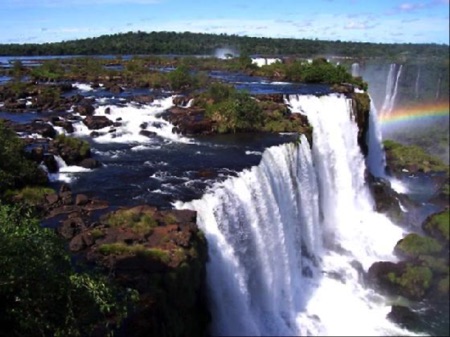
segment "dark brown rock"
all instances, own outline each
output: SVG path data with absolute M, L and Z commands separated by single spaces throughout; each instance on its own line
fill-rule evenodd
M 104 128 L 113 125 L 113 122 L 110 120 L 105 116 L 87 116 L 83 121 L 84 124 L 91 130 L 96 130 Z
M 101 166 L 101 164 L 98 160 L 91 158 L 86 158 L 82 160 L 78 165 L 85 168 L 89 169 L 93 169 L 97 168 Z
M 77 194 L 75 198 L 75 205 L 81 206 L 85 205 L 89 202 L 89 198 L 84 194 Z

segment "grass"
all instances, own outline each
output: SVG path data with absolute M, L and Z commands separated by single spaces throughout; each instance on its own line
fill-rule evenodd
M 22 199 L 27 203 L 34 205 L 44 202 L 45 196 L 51 194 L 55 194 L 55 191 L 53 189 L 45 187 L 26 187 L 13 193 L 17 194 L 16 195 L 16 196 Z
M 418 171 L 429 172 L 431 171 L 436 172 L 449 172 L 449 166 L 444 164 L 440 159 L 425 152 L 421 147 L 414 145 L 403 145 L 391 140 L 385 140 L 384 143 L 388 164 L 394 171 L 411 166 L 417 166 Z
M 151 258 L 166 263 L 170 262 L 170 256 L 168 252 L 164 250 L 157 248 L 148 248 L 141 244 L 128 245 L 124 243 L 120 242 L 118 243 L 104 244 L 99 247 L 99 252 L 104 255 L 122 255 L 126 254 L 133 255 L 139 255 Z
M 140 234 L 151 234 L 154 228 L 158 225 L 157 221 L 148 214 L 144 213 L 140 213 L 133 209 L 127 209 L 125 210 L 119 210 L 109 215 L 106 220 L 107 224 L 112 227 L 118 227 L 122 226 L 133 229 L 136 232 Z

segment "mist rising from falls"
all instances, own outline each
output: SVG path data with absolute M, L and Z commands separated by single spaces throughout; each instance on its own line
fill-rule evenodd
M 402 71 L 403 65 L 391 64 L 388 75 L 386 85 L 386 91 L 385 96 L 381 110 L 381 115 L 389 115 L 392 111 L 395 105 L 395 101 L 397 94 L 399 81 Z
M 211 335 L 292 335 L 398 335 L 407 333 L 386 320 L 386 315 L 389 310 L 384 298 L 364 287 L 361 281 L 361 273 L 375 261 L 396 259 L 392 256 L 392 248 L 402 236 L 402 231 L 384 216 L 373 211 L 373 201 L 364 180 L 365 161 L 357 142 L 357 127 L 352 116 L 351 101 L 343 96 L 298 96 L 289 101 L 293 112 L 300 111 L 307 116 L 313 128 L 313 149 L 303 135 L 298 145 L 290 144 L 270 148 L 264 152 L 260 164 L 214 186 L 201 199 L 186 203 L 176 203 L 177 208 L 197 209 L 198 224 L 205 234 L 208 242 L 210 260 L 207 265 L 207 279 L 212 320 Z

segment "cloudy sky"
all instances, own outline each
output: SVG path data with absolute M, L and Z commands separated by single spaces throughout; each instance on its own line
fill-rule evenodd
M 282 37 L 367 42 L 396 43 L 428 43 L 449 44 L 449 0 L 256 0 L 80 0 L 0 0 L 0 43 L 36 43 L 62 41 L 130 31 L 185 31 L 209 33 L 222 33 L 263 37 Z

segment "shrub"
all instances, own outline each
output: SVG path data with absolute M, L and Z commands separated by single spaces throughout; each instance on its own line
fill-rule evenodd
M 60 134 L 56 136 L 55 141 L 56 142 L 64 146 L 68 146 L 69 147 L 73 150 L 77 152 L 78 152 L 81 157 L 87 157 L 90 153 L 90 146 L 88 142 L 87 141 L 72 137 L 69 137 L 64 134 Z
M 18 189 L 28 185 L 41 185 L 47 183 L 47 175 L 40 169 L 36 163 L 26 158 L 24 148 L 24 143 L 12 130 L 5 126 L 1 120 L 0 122 L 0 195 L 4 193 L 9 189 Z
M 76 273 L 71 264 L 69 256 L 64 249 L 64 244 L 51 229 L 41 227 L 38 220 L 34 218 L 30 209 L 21 207 L 0 204 L 0 321 L 3 336 L 90 336 L 94 329 L 103 324 L 105 335 L 110 335 L 114 326 L 111 317 L 118 324 L 125 317 L 127 304 L 131 297 L 128 292 L 123 293 L 111 285 L 105 278 L 84 272 Z

